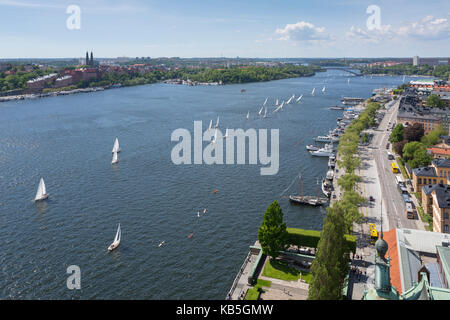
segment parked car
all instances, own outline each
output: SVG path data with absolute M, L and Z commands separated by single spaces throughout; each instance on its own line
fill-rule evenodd
M 390 144 L 388 142 L 386 145 L 386 149 L 389 149 Z
M 372 203 L 373 202 L 376 200 L 371 196 L 370 195 L 369 199 Z

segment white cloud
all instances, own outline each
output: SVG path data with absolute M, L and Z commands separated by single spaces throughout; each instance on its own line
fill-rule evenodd
M 392 27 L 391 25 L 382 25 L 380 29 L 369 30 L 365 28 L 359 28 L 352 26 L 348 32 L 346 32 L 346 38 L 349 40 L 359 41 L 371 43 L 377 43 L 388 40 L 403 40 L 409 37 L 424 40 L 437 40 L 450 38 L 450 25 L 447 18 L 435 18 L 432 16 L 427 16 L 417 22 L 406 23 L 396 27 Z
M 283 28 L 277 28 L 276 33 L 280 35 L 279 40 L 283 40 L 300 41 L 316 41 L 331 40 L 332 36 L 326 32 L 324 27 L 315 27 L 312 23 L 301 21 L 294 24 L 288 24 Z
M 450 26 L 449 21 L 445 18 L 436 18 L 436 19 L 432 16 L 426 16 L 421 21 L 409 23 L 398 28 L 395 32 L 400 36 L 409 36 L 426 40 L 436 40 L 450 38 Z

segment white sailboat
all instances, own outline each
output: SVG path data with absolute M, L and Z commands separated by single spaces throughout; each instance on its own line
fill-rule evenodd
M 323 94 L 324 93 L 326 89 L 325 85 L 322 89 Z
M 213 139 L 211 140 L 211 144 L 214 144 L 216 142 L 217 136 L 217 129 L 216 127 L 215 132 Z
M 266 118 L 267 116 L 267 107 L 266 105 L 264 114 L 263 118 Z
M 208 131 L 211 130 L 212 126 L 212 120 L 210 120 L 210 125 L 209 123 Z
M 228 128 L 226 128 L 226 131 L 224 136 L 223 137 L 225 140 L 228 136 Z
M 113 243 L 108 247 L 108 251 L 111 251 L 115 249 L 120 245 L 121 237 L 121 232 L 120 223 L 119 223 L 115 238 L 114 239 Z
M 314 87 L 311 93 L 313 96 L 315 92 L 315 89 Z
M 349 84 L 350 83 L 350 79 L 349 77 L 347 83 Z
M 294 99 L 295 95 L 292 95 L 286 103 L 286 104 L 290 104 L 293 99 Z
M 216 128 L 220 127 L 219 126 L 219 117 L 218 115 L 217 121 L 215 127 Z
M 246 120 L 250 119 L 249 118 L 249 110 L 246 117 Z
M 300 95 L 299 98 L 297 98 L 296 102 L 300 102 L 301 98 L 302 100 L 303 95 Z
M 262 111 L 264 107 L 265 106 L 261 107 L 261 108 L 258 113 L 258 115 L 261 115 Z
M 115 152 L 114 151 L 112 160 L 111 164 L 115 164 L 119 162 L 118 155 L 118 154 L 119 153 Z
M 119 146 L 119 142 L 117 137 L 116 137 L 112 151 L 112 153 L 117 152 L 118 154 L 121 150 Z
M 37 191 L 34 201 L 39 201 L 47 199 L 49 195 L 46 193 L 46 189 L 44 180 L 45 179 L 41 178 L 40 181 Z
M 265 106 L 268 100 L 268 97 L 267 97 L 263 105 L 264 106 Z
M 166 242 L 164 241 L 160 242 L 161 243 L 157 246 L 160 247 Z
M 276 101 L 275 105 L 278 106 L 279 102 L 279 100 L 277 98 Z

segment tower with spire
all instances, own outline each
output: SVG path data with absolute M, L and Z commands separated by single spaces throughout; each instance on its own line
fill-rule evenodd
M 370 288 L 364 292 L 364 300 L 399 300 L 398 293 L 395 287 L 391 285 L 390 270 L 391 265 L 390 262 L 391 261 L 390 257 L 385 258 L 389 248 L 388 244 L 383 238 L 383 229 L 382 212 L 381 214 L 381 229 L 379 237 L 375 244 L 376 251 L 374 255 L 375 271 L 375 276 L 374 285 Z
M 89 55 L 87 50 L 86 53 L 85 65 L 89 65 Z
M 91 50 L 90 61 L 89 65 L 92 67 L 94 66 L 93 52 Z

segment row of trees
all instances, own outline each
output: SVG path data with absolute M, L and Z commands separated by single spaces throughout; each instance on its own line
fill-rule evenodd
M 344 235 L 351 232 L 353 223 L 361 220 L 364 218 L 358 209 L 365 200 L 357 191 L 357 184 L 361 178 L 354 172 L 360 165 L 361 161 L 357 155 L 359 144 L 364 137 L 362 131 L 376 124 L 375 119 L 376 113 L 380 106 L 378 103 L 366 102 L 366 108 L 352 124 L 346 128 L 345 132 L 341 137 L 338 148 L 338 166 L 345 169 L 345 174 L 338 180 L 338 184 L 344 192 L 340 199 L 327 209 L 327 214 L 325 219 L 321 238 L 318 245 L 316 257 L 311 267 L 312 278 L 309 289 L 309 294 L 308 299 L 332 299 L 334 300 L 342 298 L 342 292 L 345 278 L 348 272 L 349 253 L 344 244 L 345 239 Z
M 444 65 L 433 66 L 431 65 L 423 65 L 415 66 L 411 64 L 400 64 L 398 65 L 390 66 L 382 67 L 384 66 L 370 67 L 365 67 L 361 68 L 361 73 L 368 74 L 379 74 L 402 75 L 419 75 L 439 77 L 439 78 L 448 79 L 450 75 L 450 66 Z
M 426 135 L 424 135 L 424 130 L 422 125 L 418 123 L 405 127 L 400 123 L 395 126 L 391 134 L 389 139 L 393 146 L 394 151 L 399 154 L 403 163 L 407 162 L 410 168 L 416 168 L 430 165 L 433 157 L 427 153 L 427 148 L 438 143 L 440 135 L 445 135 L 446 131 L 440 126 Z

